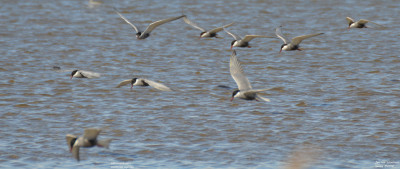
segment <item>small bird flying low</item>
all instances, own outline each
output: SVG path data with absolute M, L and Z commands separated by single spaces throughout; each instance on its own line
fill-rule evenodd
M 271 36 L 255 35 L 247 35 L 243 38 L 228 31 L 224 28 L 223 29 L 223 30 L 234 38 L 235 40 L 234 39 L 231 43 L 231 50 L 234 47 L 246 47 L 250 48 L 249 43 L 252 39 L 257 38 L 276 38 Z
M 133 86 L 150 86 L 162 91 L 173 91 L 170 88 L 160 83 L 155 82 L 151 80 L 139 78 L 135 78 L 131 79 L 125 80 L 119 83 L 116 87 L 116 88 L 120 88 L 122 86 L 129 84 L 131 84 L 131 88 L 132 90 Z
M 197 29 L 198 29 L 203 32 L 200 33 L 200 38 L 207 37 L 214 37 L 218 38 L 217 33 L 223 30 L 223 28 L 226 28 L 231 26 L 235 23 L 231 23 L 224 26 L 215 28 L 210 30 L 207 30 L 199 26 L 195 23 L 191 21 L 185 16 L 183 19 L 185 23 L 186 23 Z
M 71 134 L 67 134 L 66 137 L 67 143 L 71 152 L 72 152 L 74 158 L 78 161 L 80 161 L 79 150 L 82 147 L 87 148 L 97 146 L 107 148 L 109 148 L 109 145 L 112 140 L 113 139 L 99 140 L 97 138 L 102 129 L 93 128 L 89 128 L 84 130 L 84 135 L 79 137 L 76 136 Z
M 139 39 L 145 39 L 149 37 L 151 32 L 156 28 L 161 25 L 172 21 L 177 20 L 185 16 L 186 15 L 176 16 L 178 17 L 173 17 L 161 20 L 159 20 L 150 24 L 144 31 L 142 31 L 137 27 L 133 24 L 127 19 L 119 12 L 114 8 L 115 12 L 127 23 L 133 27 L 133 28 L 136 32 L 136 38 Z
M 231 99 L 231 101 L 235 98 L 240 98 L 246 100 L 254 100 L 258 101 L 261 100 L 269 102 L 270 100 L 271 99 L 261 97 L 258 93 L 263 91 L 270 90 L 271 89 L 253 89 L 248 79 L 244 73 L 243 69 L 241 65 L 241 64 L 237 58 L 235 49 L 233 51 L 230 57 L 230 73 L 232 77 L 235 81 L 238 87 L 238 89 L 233 91 Z
M 282 50 L 287 51 L 296 50 L 301 50 L 299 51 L 303 50 L 299 48 L 299 44 L 305 39 L 320 35 L 325 33 L 320 33 L 305 35 L 298 36 L 291 39 L 291 41 L 287 40 L 283 35 L 280 28 L 281 28 L 281 26 L 277 28 L 276 29 L 276 36 L 280 38 L 280 39 L 285 43 L 281 45 L 280 52 L 279 52 L 280 54 Z
M 348 23 L 348 29 L 353 28 L 367 28 L 366 24 L 369 22 L 373 23 L 374 24 L 378 25 L 382 27 L 384 27 L 384 26 L 368 20 L 364 19 L 360 19 L 359 21 L 355 21 L 351 18 L 350 17 L 346 17 L 346 19 Z

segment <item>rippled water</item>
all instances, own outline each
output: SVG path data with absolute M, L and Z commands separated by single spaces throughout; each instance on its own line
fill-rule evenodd
M 400 168 L 400 126 L 399 103 L 400 91 L 399 24 L 400 6 L 398 1 L 354 1 L 271 1 L 251 0 L 239 2 L 223 1 L 187 1 L 171 2 L 149 1 L 106 1 L 101 5 L 88 5 L 88 1 L 18 1 L 4 0 L 0 8 L 1 59 L 0 66 L 0 104 L 1 108 L 0 119 L 0 167 L 5 168 L 165 168 L 280 168 L 285 165 L 292 153 L 301 147 L 314 147 L 319 156 L 311 168 L 378 168 L 381 163 L 395 163 L 394 168 Z M 238 56 L 254 88 L 274 88 L 262 95 L 271 99 L 269 103 L 236 99 L 230 103 L 231 90 L 221 89 L 218 85 L 236 86 L 229 73 L 230 36 L 220 32 L 221 39 L 199 39 L 199 31 L 178 20 L 156 29 L 150 38 L 136 41 L 133 29 L 112 11 L 115 5 L 127 18 L 143 27 L 155 20 L 179 15 L 183 12 L 200 25 L 208 29 L 235 21 L 235 25 L 228 29 L 240 35 L 251 34 L 274 35 L 275 27 L 284 25 L 284 33 L 289 37 L 324 31 L 324 35 L 305 40 L 302 44 L 304 51 L 291 51 L 279 53 L 280 39 L 256 39 L 251 42 L 252 48 L 237 48 Z M 65 134 L 83 134 L 83 128 L 98 127 L 103 129 L 100 138 L 114 138 L 110 149 L 93 148 L 81 150 L 82 161 L 78 163 L 72 158 L 65 140 Z M 134 76 L 158 81 L 178 90 L 173 92 L 161 92 L 151 88 L 135 87 L 131 92 L 128 86 L 121 88 L 113 88 L 121 81 Z M 95 79 L 69 79 L 69 72 L 60 73 L 52 70 L 53 65 L 66 69 L 80 69 L 102 73 L 102 77 Z M 368 19 L 387 26 L 383 29 L 370 23 L 371 29 L 346 29 L 346 15 L 356 19 Z

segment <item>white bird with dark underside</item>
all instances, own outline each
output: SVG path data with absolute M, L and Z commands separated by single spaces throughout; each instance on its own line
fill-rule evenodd
M 101 131 L 101 129 L 93 128 L 89 128 L 84 130 L 84 135 L 80 137 L 70 134 L 66 135 L 67 145 L 68 143 L 69 148 L 72 153 L 74 158 L 79 161 L 80 159 L 79 153 L 79 149 L 82 147 L 87 148 L 97 146 L 107 148 L 109 148 L 109 145 L 112 140 L 113 139 L 98 140 L 97 137 Z
M 74 76 L 74 78 L 96 78 L 100 77 L 100 74 L 98 73 L 82 70 L 73 70 L 71 73 L 71 80 Z
M 261 97 L 258 93 L 263 91 L 270 90 L 271 89 L 253 89 L 248 79 L 244 73 L 243 69 L 241 65 L 241 64 L 237 58 L 235 49 L 233 51 L 230 57 L 230 72 L 232 77 L 235 81 L 238 87 L 238 90 L 233 91 L 231 101 L 235 98 L 240 98 L 246 100 L 254 100 L 258 101 L 261 100 L 269 102 L 270 100 L 271 99 Z
M 257 38 L 276 38 L 271 36 L 255 35 L 247 35 L 243 38 L 228 31 L 224 28 L 223 29 L 223 30 L 234 38 L 235 40 L 234 39 L 231 43 L 231 50 L 234 47 L 246 47 L 250 48 L 249 43 L 252 39 Z
M 178 17 L 173 17 L 157 21 L 152 23 L 143 31 L 138 28 L 127 19 L 120 13 L 114 8 L 115 12 L 127 23 L 133 27 L 133 28 L 136 32 L 136 38 L 139 39 L 145 39 L 150 36 L 150 33 L 156 28 L 161 25 L 172 21 L 177 20 L 185 16 L 186 15 L 176 16 Z
M 325 33 L 320 33 L 305 35 L 295 37 L 290 40 L 292 41 L 287 40 L 283 35 L 280 28 L 281 28 L 281 26 L 277 28 L 276 29 L 276 36 L 280 38 L 280 39 L 285 43 L 281 45 L 280 52 L 279 52 L 280 54 L 282 50 L 287 51 L 296 50 L 301 50 L 299 51 L 303 50 L 299 48 L 299 44 L 305 39 L 320 35 Z
M 207 30 L 199 26 L 195 23 L 191 21 L 185 16 L 183 19 L 184 21 L 185 22 L 195 28 L 201 30 L 199 31 L 203 31 L 200 34 L 200 38 L 207 37 L 214 37 L 218 38 L 217 33 L 223 30 L 223 28 L 229 27 L 233 25 L 235 23 L 231 23 L 224 26 L 215 28 L 210 30 Z
M 160 83 L 155 82 L 151 80 L 139 78 L 134 78 L 132 79 L 125 80 L 121 82 L 115 87 L 117 88 L 121 88 L 119 87 L 124 86 L 128 84 L 131 84 L 131 88 L 132 90 L 133 86 L 150 86 L 162 91 L 173 91 L 170 88 Z
M 378 25 L 382 27 L 384 27 L 384 26 L 368 20 L 364 19 L 360 19 L 359 21 L 355 22 L 352 18 L 348 17 L 346 17 L 346 19 L 348 23 L 348 29 L 353 28 L 367 28 L 366 24 L 369 22 L 373 23 L 374 24 Z

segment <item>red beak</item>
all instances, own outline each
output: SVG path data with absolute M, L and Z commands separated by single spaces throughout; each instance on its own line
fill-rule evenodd
M 230 49 L 232 50 L 233 47 L 232 44 Z
M 70 79 L 74 78 L 72 77 L 74 76 L 70 76 Z
M 234 98 L 233 96 L 230 100 L 232 102 Z
M 133 83 L 131 86 L 131 90 L 133 87 Z
M 280 52 L 281 54 L 282 49 L 281 47 L 279 54 Z

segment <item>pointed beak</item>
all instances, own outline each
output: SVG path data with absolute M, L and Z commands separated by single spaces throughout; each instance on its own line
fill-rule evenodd
M 280 54 L 282 50 L 282 47 L 279 52 Z
M 232 44 L 230 48 L 232 51 L 233 46 Z
M 72 77 L 74 76 L 70 76 L 70 79 L 74 78 Z
M 233 96 L 230 100 L 232 102 L 234 98 Z
M 131 90 L 133 87 L 133 83 L 131 86 Z

